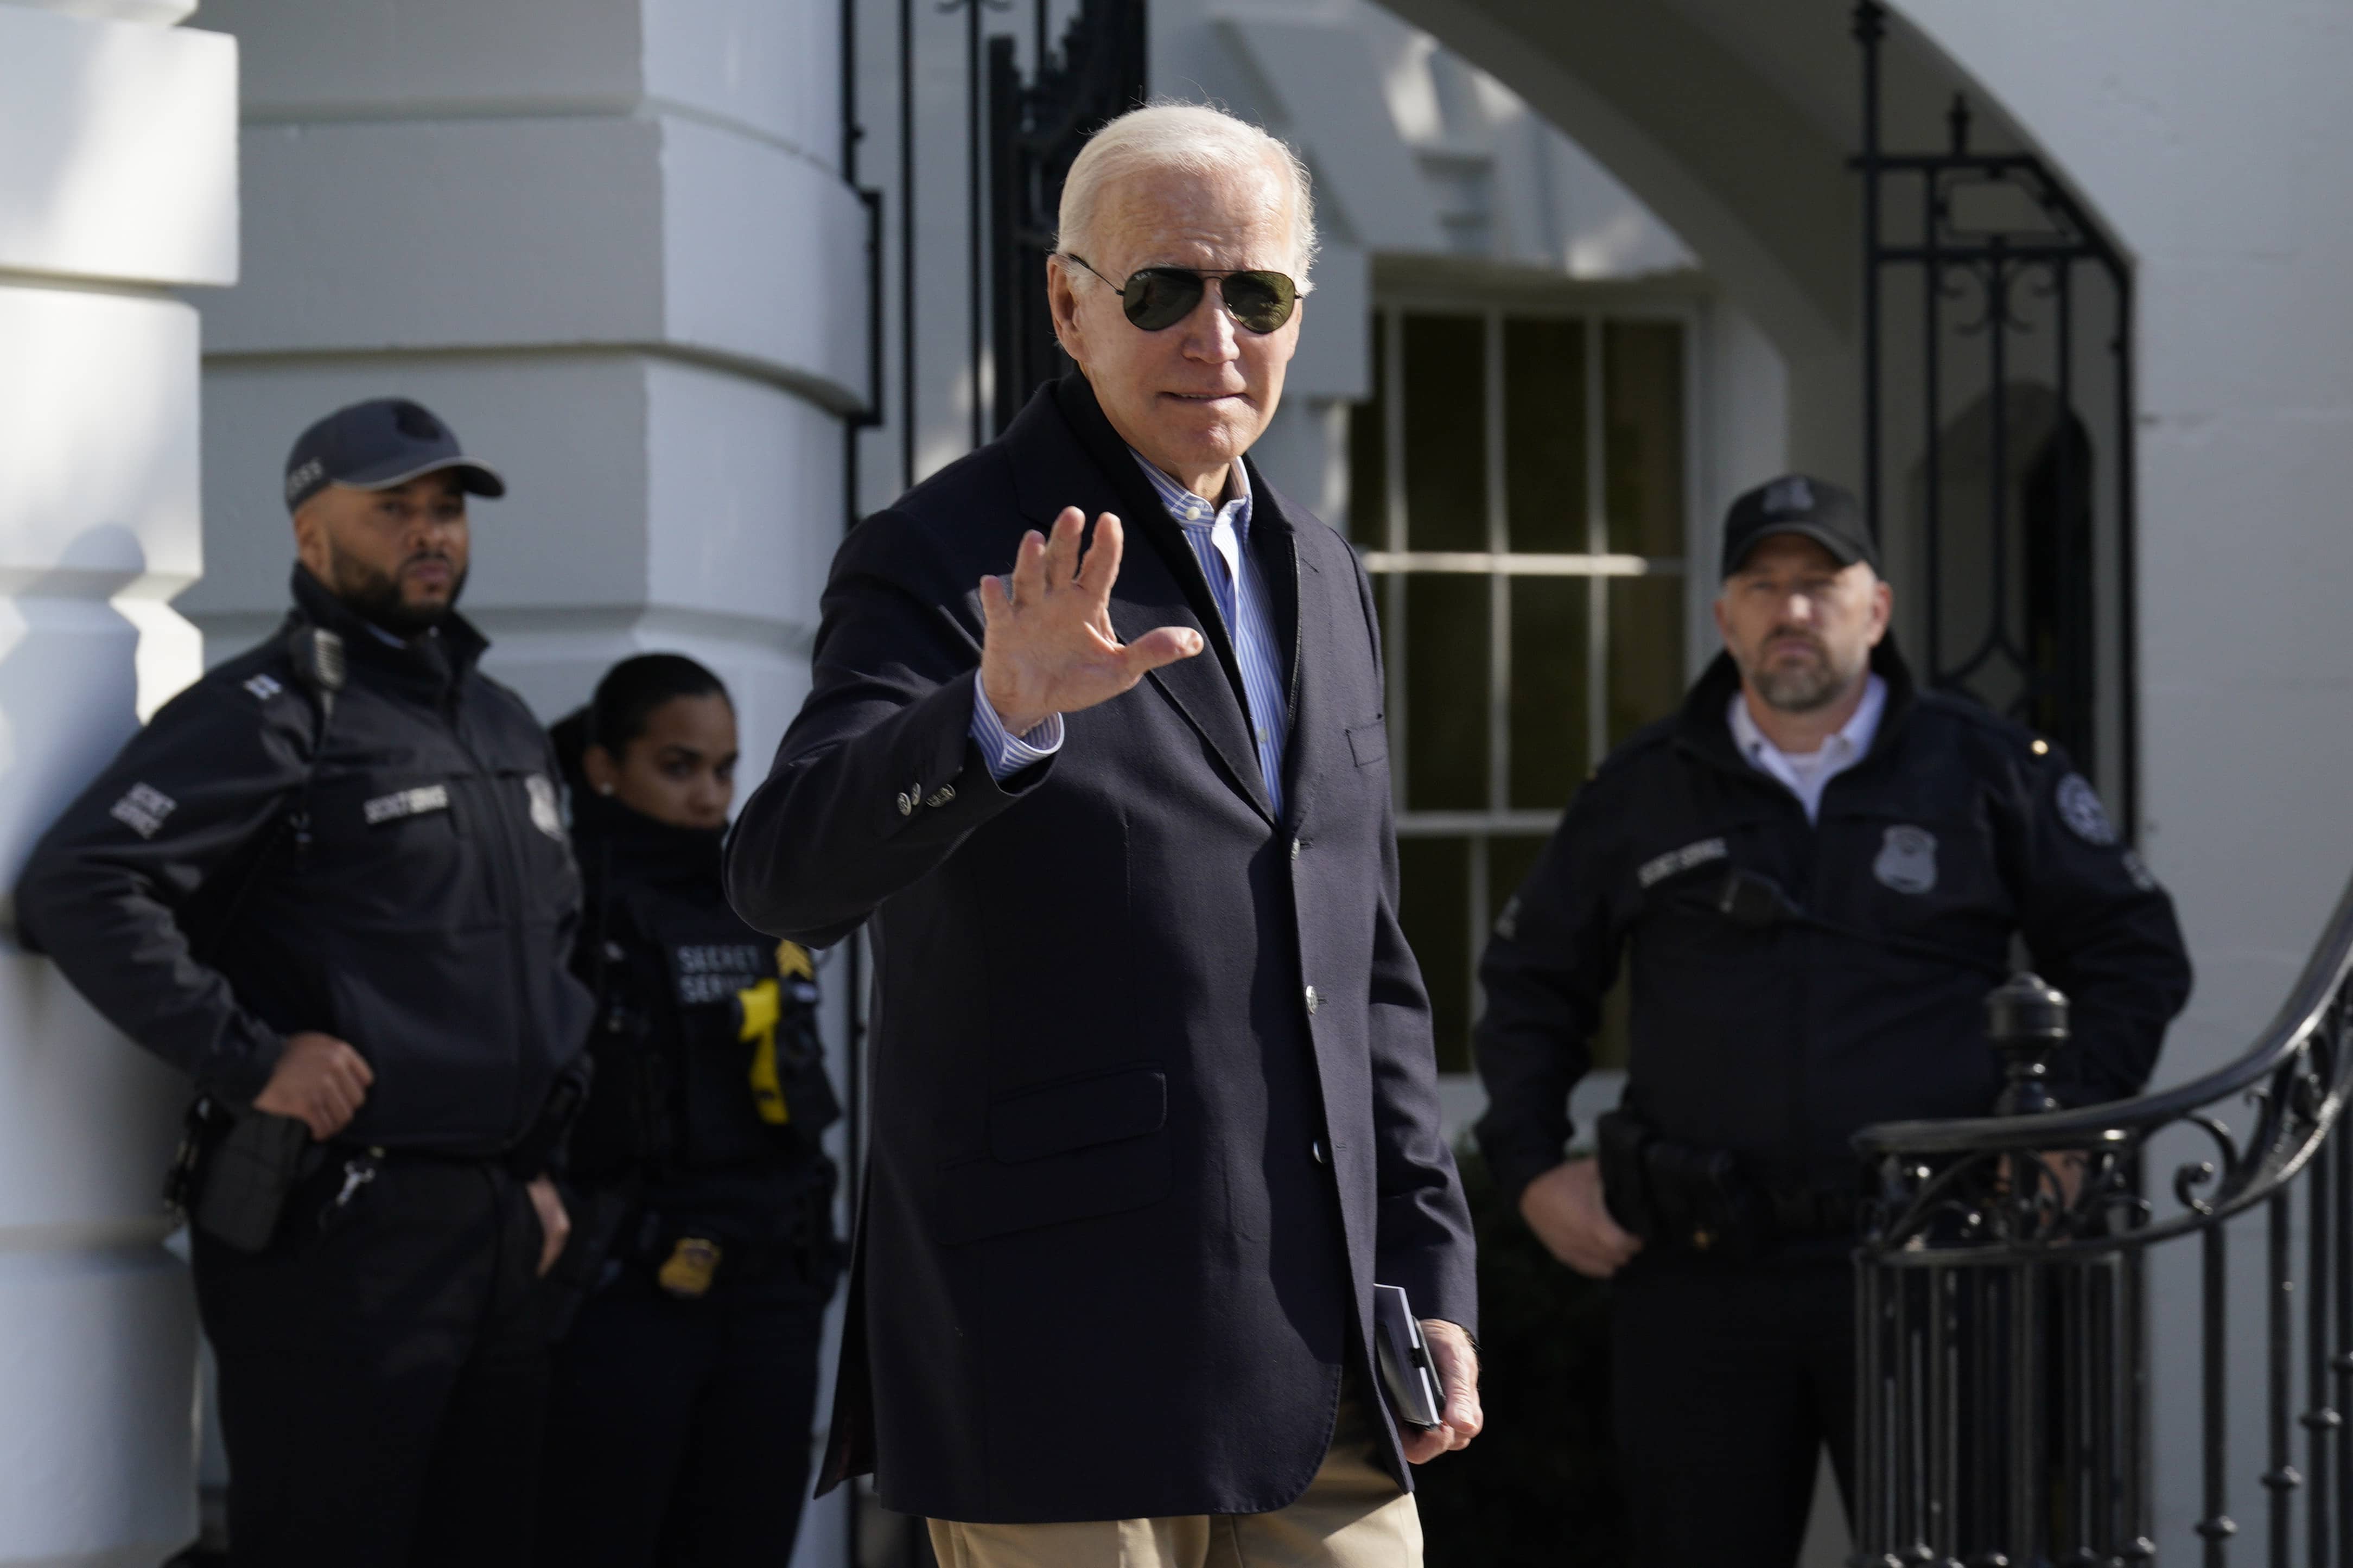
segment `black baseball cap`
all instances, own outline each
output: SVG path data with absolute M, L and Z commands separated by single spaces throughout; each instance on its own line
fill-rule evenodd
M 1728 578 L 1738 571 L 1757 544 L 1774 534 L 1795 534 L 1820 543 L 1843 568 L 1862 561 L 1878 571 L 1878 558 L 1857 498 L 1844 488 L 1812 476 L 1793 473 L 1782 476 L 1741 495 L 1729 509 L 1724 529 L 1721 576 Z
M 407 399 L 384 398 L 347 405 L 314 423 L 296 441 L 286 464 L 284 492 L 290 512 L 331 483 L 370 490 L 386 489 L 436 471 L 452 470 L 465 491 L 494 499 L 505 494 L 504 479 L 490 466 L 465 456 L 450 428 L 424 406 Z

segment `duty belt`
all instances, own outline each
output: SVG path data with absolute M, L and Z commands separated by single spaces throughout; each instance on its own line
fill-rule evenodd
M 1788 1243 L 1855 1234 L 1857 1195 L 1832 1188 L 1779 1184 L 1766 1179 L 1728 1151 L 1687 1145 L 1657 1135 L 1632 1112 L 1620 1109 L 1600 1118 L 1596 1129 L 1605 1202 L 1619 1225 L 1651 1245 L 1738 1258 L 1761 1257 Z
M 1851 1236 L 1857 1232 L 1859 1201 L 1856 1194 L 1820 1188 L 1771 1189 L 1767 1194 L 1778 1227 L 1784 1237 L 1792 1239 L 1830 1236 Z

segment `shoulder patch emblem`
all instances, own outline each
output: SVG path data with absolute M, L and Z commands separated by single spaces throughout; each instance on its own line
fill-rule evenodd
M 1640 888 L 1646 890 L 1661 881 L 1697 867 L 1728 858 L 1728 846 L 1723 837 L 1715 837 L 1696 842 L 1651 858 L 1638 868 L 1637 878 Z
M 1517 935 L 1517 924 L 1521 905 L 1519 899 L 1515 893 L 1506 902 L 1494 922 L 1493 929 L 1494 932 L 1507 941 L 1515 940 Z
M 533 825 L 548 837 L 559 842 L 566 842 L 566 834 L 554 786 L 545 775 L 533 773 L 524 780 L 529 798 L 530 816 Z
M 282 684 L 267 673 L 259 673 L 242 683 L 244 689 L 258 700 L 265 701 L 278 695 L 284 689 Z
M 2117 844 L 2119 836 L 2091 784 L 2080 773 L 2072 773 L 2061 781 L 2056 790 L 2055 804 L 2063 824 L 2077 837 L 2090 845 L 2105 847 Z
M 1936 840 L 1932 833 L 1916 826 L 1898 825 L 1886 828 L 1882 847 L 1872 868 L 1877 880 L 1896 892 L 1922 896 L 1934 890 L 1937 883 Z
M 129 826 L 143 839 L 152 839 L 160 829 L 164 820 L 176 807 L 176 801 L 142 783 L 135 784 L 110 808 L 109 816 Z

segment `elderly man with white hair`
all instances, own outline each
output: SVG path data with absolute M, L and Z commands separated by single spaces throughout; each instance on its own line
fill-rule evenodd
M 886 1507 L 927 1517 L 940 1560 L 956 1568 L 1203 1568 L 1207 1564 L 1414 1565 L 1422 1558 L 1409 1469 L 1478 1433 L 1472 1229 L 1440 1122 L 1428 998 L 1400 928 L 1377 629 L 1366 578 L 1343 539 L 1275 490 L 1245 457 L 1277 409 L 1315 244 L 1305 170 L 1279 141 L 1213 109 L 1156 105 L 1111 121 L 1074 163 L 1046 281 L 1058 335 L 1080 373 L 1040 389 L 1002 438 L 943 470 L 852 531 L 825 593 L 811 694 L 730 841 L 730 894 L 754 926 L 818 945 L 869 927 L 875 954 L 872 1136 L 827 1482 L 872 1468 Z M 1435 1411 L 1382 1391 L 1376 1287 L 1401 1289 L 1443 1383 Z

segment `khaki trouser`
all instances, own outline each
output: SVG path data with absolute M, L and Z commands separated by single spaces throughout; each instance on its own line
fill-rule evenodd
M 1198 1516 L 1041 1524 L 978 1524 L 931 1520 L 930 1539 L 942 1568 L 1420 1568 L 1424 1544 L 1415 1501 L 1374 1458 L 1374 1431 L 1364 1406 L 1352 1397 L 1342 1399 L 1333 1446 L 1307 1490 L 1288 1508 L 1267 1514 Z

